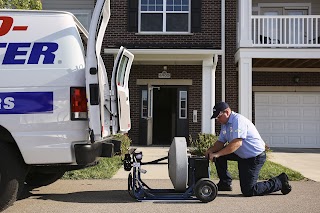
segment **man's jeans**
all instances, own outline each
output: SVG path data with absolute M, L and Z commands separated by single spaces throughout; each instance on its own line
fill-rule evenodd
M 252 196 L 269 194 L 270 193 L 281 190 L 282 184 L 279 178 L 275 177 L 263 182 L 257 182 L 260 171 L 263 165 L 266 160 L 266 155 L 264 151 L 263 153 L 255 157 L 247 159 L 243 159 L 233 153 L 225 156 L 222 156 L 216 159 L 215 163 L 218 175 L 220 179 L 219 184 L 227 185 L 231 185 L 232 179 L 230 174 L 227 170 L 227 160 L 238 161 L 238 166 L 240 183 L 241 191 L 244 196 Z

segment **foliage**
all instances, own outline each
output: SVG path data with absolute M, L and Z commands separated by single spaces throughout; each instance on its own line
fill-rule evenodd
M 41 0 L 0 0 L 0 8 L 7 9 L 29 9 L 40 10 L 42 9 L 42 5 Z
M 121 155 L 124 156 L 124 153 L 125 155 L 128 151 L 132 142 L 132 140 L 126 135 L 120 134 L 118 134 L 113 137 L 117 140 L 120 140 L 121 142 Z
M 189 136 L 190 146 L 191 144 L 190 150 L 191 154 L 199 156 L 203 156 L 208 148 L 211 147 L 217 140 L 218 138 L 219 137 L 212 134 L 199 133 L 198 136 L 199 137 L 195 140 L 193 140 L 192 136 Z
M 112 177 L 120 168 L 122 165 L 121 157 L 119 156 L 115 156 L 111 158 L 104 158 L 100 159 L 99 164 L 95 166 L 79 170 L 70 171 L 66 172 L 62 179 L 70 179 L 74 180 L 85 179 L 108 179 Z

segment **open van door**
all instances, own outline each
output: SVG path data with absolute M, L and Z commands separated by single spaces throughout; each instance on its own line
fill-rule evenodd
M 112 120 L 112 134 L 121 133 L 126 133 L 130 130 L 131 126 L 130 112 L 129 91 L 128 87 L 130 70 L 134 58 L 133 54 L 123 47 L 120 47 L 118 54 L 114 63 L 114 65 L 111 82 L 112 100 L 111 98 Z
M 110 16 L 110 0 L 97 0 L 90 25 L 87 47 L 85 76 L 86 78 L 86 93 L 88 100 L 88 106 L 89 128 L 91 141 L 101 140 L 102 138 L 110 135 L 110 97 L 110 90 L 105 66 L 102 59 L 101 54 L 102 43 Z
M 87 48 L 86 63 L 86 93 L 88 100 L 88 110 L 90 137 L 92 142 L 111 135 L 110 129 L 112 120 L 112 135 L 119 133 L 126 133 L 131 129 L 129 96 L 128 83 L 130 70 L 134 56 L 129 51 L 122 47 L 120 49 L 114 64 L 111 83 L 111 91 L 109 86 L 107 74 L 105 66 L 101 56 L 101 51 L 102 43 L 110 16 L 110 0 L 97 0 L 90 25 Z

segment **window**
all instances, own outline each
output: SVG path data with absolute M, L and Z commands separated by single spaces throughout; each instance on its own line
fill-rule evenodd
M 73 14 L 88 31 L 89 29 L 91 18 L 91 10 L 67 10 L 72 13 L 73 13 Z
M 180 91 L 179 96 L 179 119 L 187 119 L 187 91 Z
M 129 59 L 127 56 L 123 55 L 121 59 L 118 73 L 117 80 L 117 85 L 124 87 L 125 81 L 124 82 L 125 78 L 125 74 L 127 67 L 127 66 Z
M 146 90 L 142 90 L 141 107 L 141 117 L 144 118 L 148 118 L 148 91 Z
M 190 17 L 191 19 L 190 13 L 191 9 L 190 8 L 190 0 L 140 0 L 139 11 L 139 32 L 190 32 Z

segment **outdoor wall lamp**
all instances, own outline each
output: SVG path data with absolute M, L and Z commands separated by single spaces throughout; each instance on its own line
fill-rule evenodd
M 294 83 L 299 83 L 300 79 L 300 77 L 298 76 L 294 76 L 293 79 Z

